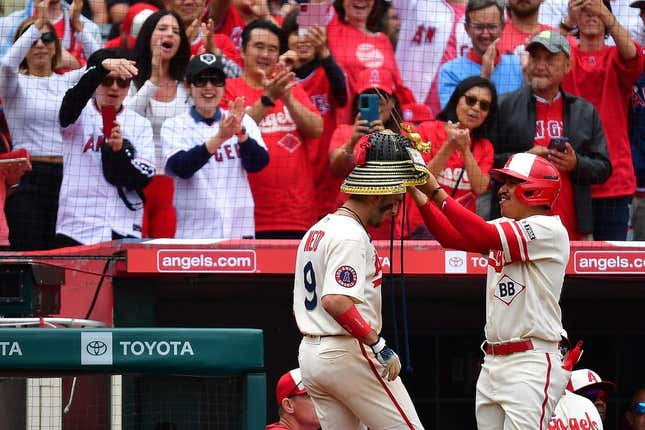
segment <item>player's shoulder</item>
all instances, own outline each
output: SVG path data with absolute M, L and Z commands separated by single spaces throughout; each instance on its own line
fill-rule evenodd
M 316 223 L 310 230 L 324 231 L 327 241 L 357 241 L 359 242 L 370 239 L 364 229 L 355 222 L 352 218 L 340 215 L 332 214 L 328 214 Z
M 552 215 L 535 215 L 519 220 L 501 217 L 487 222 L 495 225 L 512 224 L 519 229 L 511 229 L 523 235 L 528 241 L 539 240 L 568 240 L 568 235 L 566 229 L 558 216 Z

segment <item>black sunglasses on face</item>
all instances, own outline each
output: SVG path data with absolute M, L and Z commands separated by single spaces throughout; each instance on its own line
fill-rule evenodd
M 124 89 L 124 88 L 128 88 L 130 84 L 130 79 L 116 78 L 107 76 L 101 81 L 101 85 L 108 87 L 110 87 L 116 82 L 118 87 Z
M 47 45 L 53 43 L 56 39 L 57 37 L 55 33 L 56 32 L 50 31 L 41 34 L 40 39 L 43 43 L 43 44 Z M 32 43 L 32 47 L 36 45 L 38 41 L 37 39 L 36 41 Z
M 221 77 L 217 76 L 197 76 L 192 80 L 191 84 L 196 87 L 200 88 L 201 87 L 205 87 L 209 81 L 213 86 L 218 87 L 225 87 L 225 81 Z
M 490 111 L 491 103 L 485 100 L 480 100 L 473 96 L 465 95 L 464 96 L 465 102 L 468 106 L 472 107 L 479 103 L 479 106 L 482 111 L 486 112 Z

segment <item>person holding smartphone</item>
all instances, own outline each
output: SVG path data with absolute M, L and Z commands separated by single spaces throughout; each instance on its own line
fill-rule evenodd
M 559 215 L 569 234 L 570 240 L 581 240 L 589 237 L 593 230 L 591 185 L 605 182 L 613 170 L 608 155 L 605 136 L 598 112 L 590 102 L 561 90 L 562 80 L 571 68 L 571 49 L 566 37 L 555 31 L 543 31 L 532 38 L 526 48 L 529 54 L 526 71 L 528 85 L 516 91 L 503 95 L 500 100 L 496 124 L 492 138 L 495 150 L 494 167 L 502 167 L 510 156 L 519 152 L 529 152 L 545 158 L 553 163 L 559 171 L 562 181 L 560 196 L 552 208 L 552 213 Z M 549 147 L 551 140 L 567 137 L 568 141 L 558 143 L 562 151 L 554 147 L 555 142 Z M 496 199 L 491 200 L 494 211 L 497 205 Z
M 153 134 L 150 121 L 123 105 L 129 89 L 131 79 L 139 73 L 128 52 L 121 49 L 100 49 L 89 58 L 86 72 L 75 86 L 66 92 L 62 102 L 58 117 L 63 137 L 64 170 L 56 222 L 57 242 L 58 247 L 92 244 L 125 238 L 141 238 L 141 229 L 143 209 L 143 190 L 155 174 Z M 109 125 L 111 113 L 115 113 L 115 120 Z
M 46 19 L 49 0 L 38 3 L 38 14 L 36 18 L 28 18 L 19 24 L 11 46 L 0 62 L 0 97 L 3 101 L 4 111 L 12 139 L 13 150 L 27 150 L 31 157 L 31 171 L 13 178 L 14 182 L 8 184 L 12 190 L 5 201 L 5 211 L 9 228 L 9 239 L 12 250 L 42 250 L 55 248 L 55 229 L 60 187 L 63 173 L 62 138 L 55 113 L 59 110 L 65 90 L 77 83 L 84 71 L 80 69 L 61 74 L 55 72 L 61 60 L 63 49 L 54 25 Z M 90 53 L 99 46 L 87 33 L 80 17 L 80 1 L 76 0 L 70 11 L 72 24 L 76 32 L 75 36 L 82 44 L 84 52 Z

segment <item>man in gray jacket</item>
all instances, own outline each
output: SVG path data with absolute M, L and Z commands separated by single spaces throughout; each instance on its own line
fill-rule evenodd
M 612 170 L 607 151 L 605 137 L 598 113 L 593 105 L 581 98 L 570 95 L 560 89 L 561 80 L 570 68 L 570 46 L 565 37 L 554 31 L 543 31 L 533 37 L 527 47 L 529 58 L 526 71 L 528 86 L 503 96 L 500 100 L 495 133 L 493 137 L 495 152 L 494 167 L 501 167 L 513 153 L 528 152 L 544 157 L 555 165 L 561 172 L 562 182 L 561 193 L 552 211 L 559 215 L 569 234 L 570 240 L 582 240 L 592 233 L 591 185 L 605 182 L 610 175 Z

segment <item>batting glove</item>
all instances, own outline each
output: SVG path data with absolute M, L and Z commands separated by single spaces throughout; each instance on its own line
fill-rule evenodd
M 384 367 L 382 374 L 382 377 L 386 378 L 390 381 L 396 379 L 400 372 L 401 368 L 401 363 L 397 354 L 390 348 L 386 345 L 386 341 L 381 337 L 379 337 L 378 341 L 370 346 L 376 358 Z

